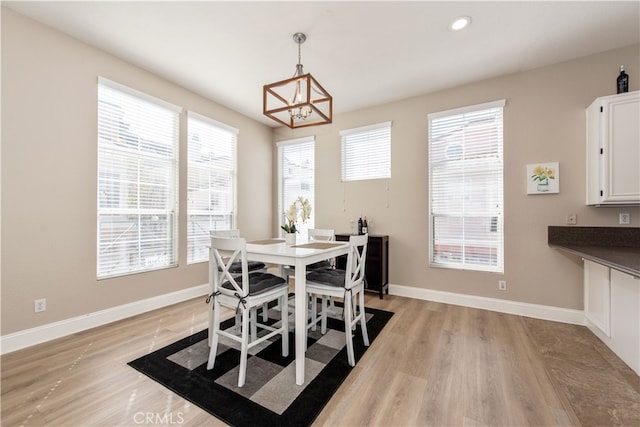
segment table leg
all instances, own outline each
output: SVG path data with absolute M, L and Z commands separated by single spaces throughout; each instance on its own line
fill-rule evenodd
M 300 260 L 296 258 L 295 269 L 295 348 L 296 370 L 296 384 L 301 386 L 304 382 L 305 366 L 306 340 L 307 302 L 306 293 L 306 265 Z

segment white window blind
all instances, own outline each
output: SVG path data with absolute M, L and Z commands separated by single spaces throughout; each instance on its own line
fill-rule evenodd
M 285 224 L 285 214 L 293 202 L 300 196 L 308 199 L 312 208 L 311 216 L 305 224 L 300 223 L 296 225 L 302 235 L 306 235 L 308 228 L 314 228 L 315 205 L 314 199 L 315 155 L 315 141 L 313 137 L 299 139 L 280 142 L 278 144 L 279 196 L 279 225 Z
M 340 131 L 342 146 L 342 181 L 349 181 L 387 178 L 391 178 L 391 121 L 373 125 Z
M 236 152 L 238 130 L 195 113 L 189 111 L 188 116 L 188 203 L 187 214 L 188 218 L 187 233 L 188 263 L 207 261 L 209 256 L 208 249 L 210 243 L 209 230 L 228 230 L 234 228 L 236 212 Z
M 505 100 L 493 102 L 429 115 L 429 178 L 431 243 L 430 252 L 431 265 L 451 268 L 503 272 L 504 247 L 503 224 L 503 111 Z
M 98 135 L 97 278 L 104 278 L 164 268 L 177 265 L 177 183 L 179 128 L 179 108 L 165 102 L 101 78 L 98 84 Z

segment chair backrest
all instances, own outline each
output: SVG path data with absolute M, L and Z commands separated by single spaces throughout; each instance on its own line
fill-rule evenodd
M 241 237 L 240 234 L 240 230 L 238 229 L 228 229 L 226 230 L 210 230 L 210 237 L 225 238 L 236 238 Z M 228 258 L 231 254 L 229 253 L 225 253 L 226 258 Z
M 210 237 L 232 238 L 240 237 L 240 233 L 239 229 L 230 229 L 228 230 L 210 230 Z
M 219 292 L 232 295 L 235 291 L 244 297 L 249 294 L 248 266 L 246 256 L 246 239 L 237 237 L 211 237 L 210 256 L 210 280 L 213 293 Z M 230 268 L 235 261 L 240 261 L 242 265 L 242 274 L 240 275 L 231 273 Z M 232 283 L 234 289 L 230 289 L 222 288 L 222 284 L 226 282 Z M 237 282 L 241 278 L 240 284 Z
M 365 275 L 365 269 L 368 239 L 368 234 L 363 235 L 351 235 L 349 241 L 349 249 L 347 259 L 345 274 L 345 289 L 350 289 L 364 281 Z
M 311 241 L 321 240 L 324 241 L 335 241 L 335 231 L 332 229 L 308 229 L 308 239 Z

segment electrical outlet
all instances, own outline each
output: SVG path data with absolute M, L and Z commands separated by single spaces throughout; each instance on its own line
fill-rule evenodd
M 619 213 L 619 224 L 627 225 L 630 224 L 630 214 L 628 213 Z
M 502 280 L 501 280 L 499 281 L 498 282 L 498 286 L 499 290 L 506 291 L 507 287 L 506 286 L 506 281 Z
M 34 302 L 34 310 L 37 314 L 37 312 L 42 312 L 46 310 L 46 299 L 42 298 L 44 299 L 36 299 Z
M 577 214 L 573 213 L 569 213 L 571 214 L 567 214 L 566 220 L 566 224 L 569 225 L 576 225 L 577 223 Z

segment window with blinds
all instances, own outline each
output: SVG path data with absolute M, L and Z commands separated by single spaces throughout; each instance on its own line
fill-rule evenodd
M 209 257 L 208 248 L 210 241 L 209 230 L 228 230 L 234 228 L 236 212 L 236 148 L 238 130 L 195 113 L 188 112 L 188 178 L 187 237 L 188 263 L 193 263 L 207 261 Z
M 430 207 L 430 265 L 448 268 L 503 272 L 504 247 L 503 224 L 503 111 L 505 101 L 501 100 L 484 104 L 436 113 L 429 114 L 429 185 Z
M 177 182 L 180 108 L 113 82 L 100 78 L 98 84 L 98 180 L 97 209 L 97 275 L 99 279 L 170 267 L 177 265 Z
M 315 207 L 314 198 L 315 156 L 315 137 L 307 137 L 294 140 L 285 141 L 277 143 L 278 153 L 279 195 L 279 225 L 286 224 L 285 214 L 293 202 L 300 196 L 308 199 L 312 207 L 311 216 L 305 224 L 300 223 L 296 225 L 302 236 L 306 235 L 309 228 L 314 228 Z
M 340 131 L 342 146 L 342 181 L 350 181 L 387 178 L 391 178 L 391 121 L 378 124 Z

